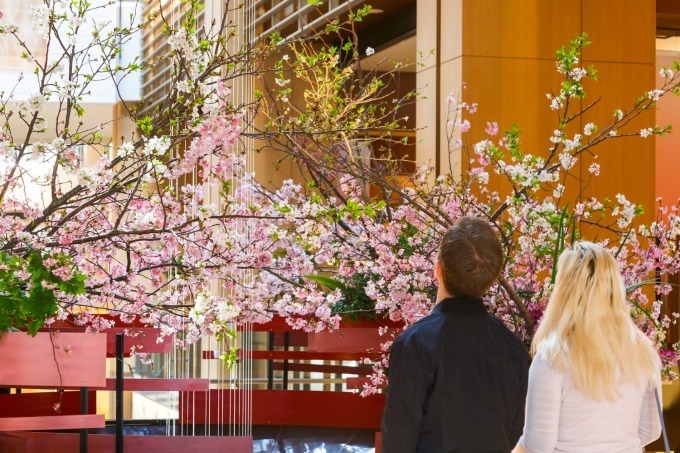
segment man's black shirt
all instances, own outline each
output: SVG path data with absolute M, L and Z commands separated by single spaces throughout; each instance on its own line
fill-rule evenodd
M 528 355 L 522 343 L 500 320 L 489 314 L 480 299 L 449 298 L 439 302 L 430 315 L 415 323 L 397 337 L 391 349 L 388 376 L 387 401 L 382 423 L 382 453 L 510 452 L 522 434 L 528 375 Z

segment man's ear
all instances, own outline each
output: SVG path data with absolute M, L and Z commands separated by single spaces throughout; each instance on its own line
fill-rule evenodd
M 441 263 L 441 261 L 437 258 L 435 262 L 434 269 L 435 276 L 440 282 L 442 279 L 442 275 L 443 271 Z

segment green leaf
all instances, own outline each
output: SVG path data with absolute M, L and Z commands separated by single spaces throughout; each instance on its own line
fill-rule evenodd
M 219 358 L 224 364 L 226 366 L 230 369 L 238 362 L 238 357 L 237 353 L 239 349 L 236 347 L 230 347 L 228 352 L 223 353 Z
M 289 205 L 285 204 L 279 204 L 276 208 L 277 210 L 283 214 L 285 214 L 291 211 L 291 207 Z
M 625 291 L 626 289 L 626 294 L 628 294 L 643 286 L 651 284 L 655 284 L 659 283 L 657 279 L 649 279 L 643 281 L 632 284 L 633 285 L 626 286 Z
M 625 235 L 622 240 L 621 244 L 615 254 L 614 253 L 615 258 L 618 258 L 618 256 L 622 250 L 622 249 L 627 241 L 632 231 L 632 229 L 630 229 Z
M 555 247 L 553 253 L 553 264 L 551 274 L 551 283 L 555 283 L 557 268 L 558 259 L 560 255 L 563 251 L 565 242 L 566 230 L 564 227 L 564 222 L 567 215 L 567 206 L 565 206 L 561 213 L 559 220 L 558 232 L 558 236 L 556 240 Z
M 152 121 L 151 117 L 148 115 L 143 118 L 140 119 L 136 122 L 144 134 L 149 135 L 150 135 L 153 129 Z
M 343 282 L 340 281 L 331 277 L 321 275 L 311 274 L 302 277 L 313 281 L 332 290 L 338 289 L 342 291 L 346 291 L 346 287 Z
M 30 335 L 35 335 L 49 317 L 55 314 L 58 309 L 58 300 L 55 294 L 55 289 L 71 295 L 84 293 L 86 276 L 72 270 L 73 277 L 68 280 L 64 280 L 56 275 L 44 265 L 44 260 L 48 258 L 55 259 L 59 266 L 73 267 L 72 257 L 62 253 L 50 254 L 35 250 L 30 250 L 25 258 L 9 254 L 5 252 L 0 252 L 0 263 L 5 264 L 0 272 L 0 333 L 15 328 L 25 328 Z M 19 271 L 25 271 L 31 276 L 27 279 L 21 278 Z

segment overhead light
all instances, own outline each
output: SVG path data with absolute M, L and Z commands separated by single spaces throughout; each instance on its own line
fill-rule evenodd
M 384 13 L 384 10 L 379 8 L 372 8 L 369 13 L 372 14 L 380 14 Z

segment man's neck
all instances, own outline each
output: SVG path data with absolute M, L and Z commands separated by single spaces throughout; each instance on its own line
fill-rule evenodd
M 441 301 L 445 299 L 454 297 L 453 295 L 449 294 L 443 286 L 441 283 L 438 288 L 437 296 L 436 298 L 436 302 L 437 304 L 441 302 Z

